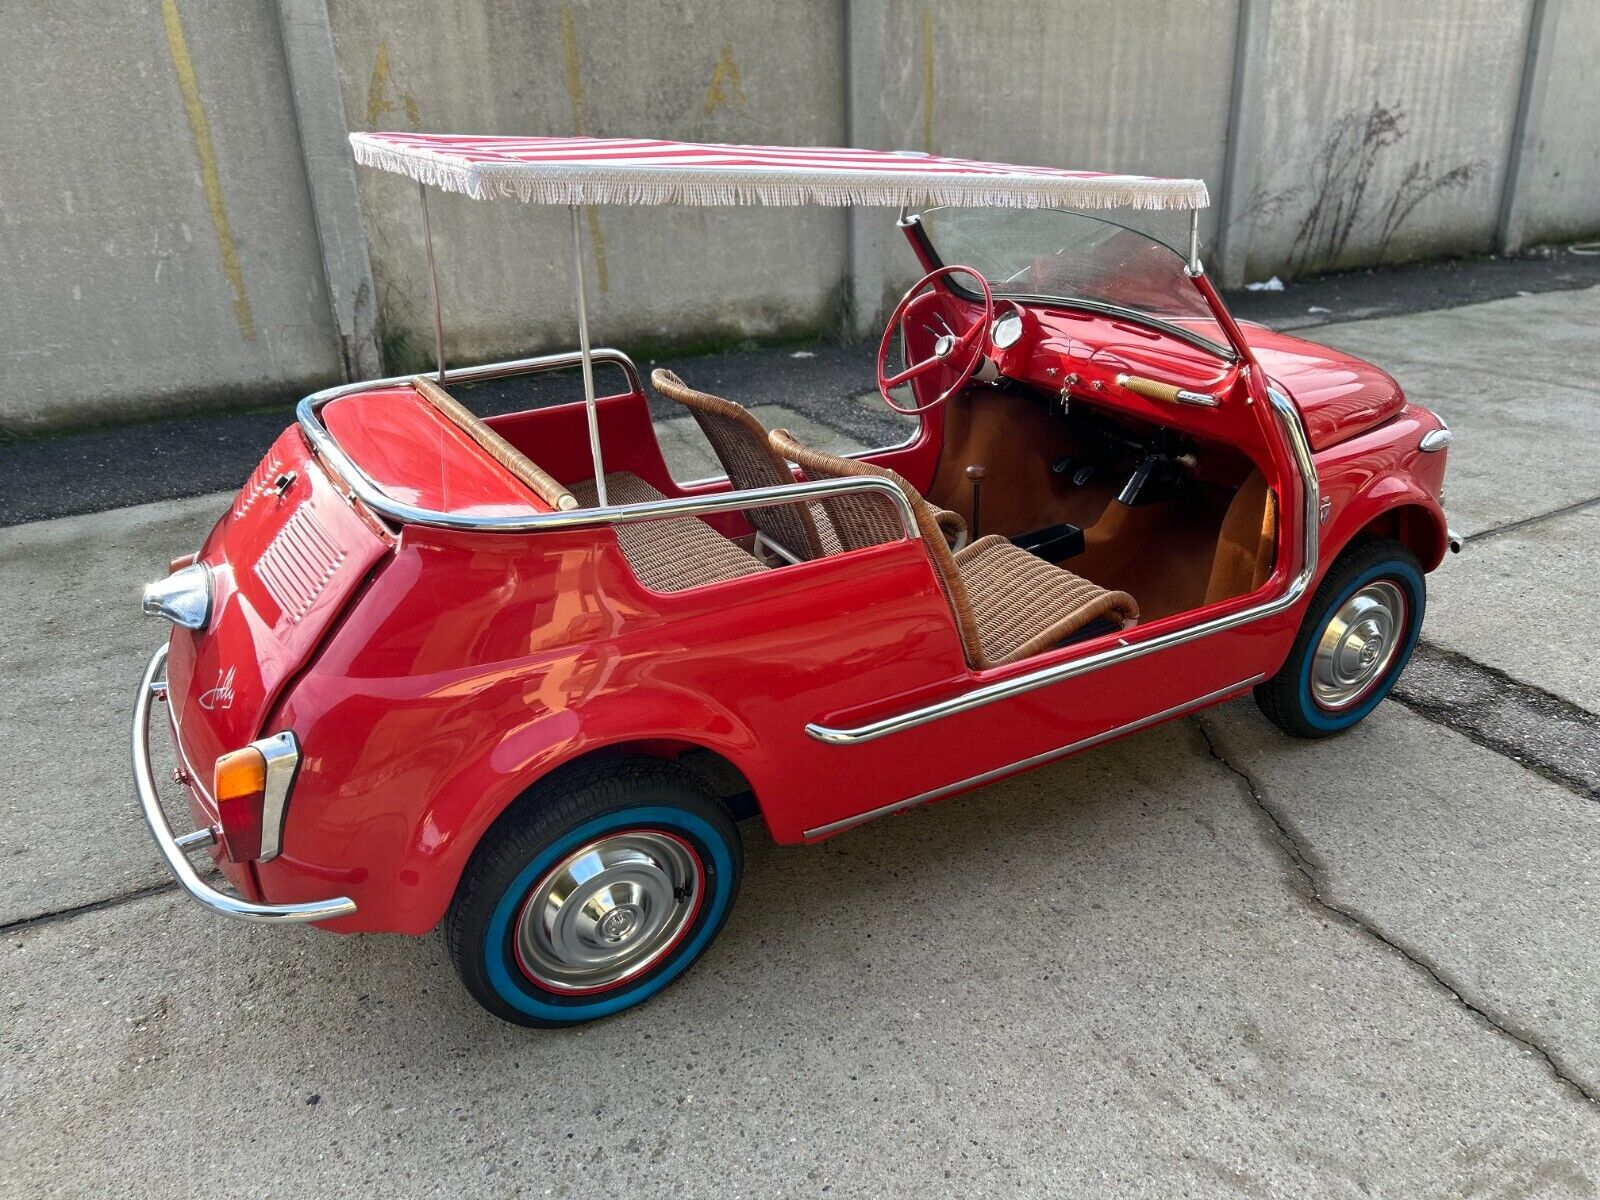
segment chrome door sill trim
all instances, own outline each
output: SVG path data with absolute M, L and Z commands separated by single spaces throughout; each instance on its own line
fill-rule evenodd
M 837 746 L 859 745 L 1111 666 L 1284 612 L 1303 598 L 1316 576 L 1319 556 L 1320 494 L 1314 461 L 1304 427 L 1292 403 L 1277 390 L 1268 388 L 1268 396 L 1289 443 L 1303 485 L 1301 567 L 1283 594 L 1232 614 L 1173 631 L 1132 645 L 1117 645 L 1095 653 L 982 686 L 946 700 L 854 727 L 832 727 L 813 722 L 806 726 L 807 735 L 818 741 Z
M 980 786 L 999 778 L 1056 760 L 1208 705 L 1255 685 L 1265 678 L 1263 673 L 1216 690 L 1203 696 L 1068 744 L 866 812 L 805 831 L 802 837 L 811 839 L 838 832 L 892 813 L 906 810 L 935 801 L 953 793 Z

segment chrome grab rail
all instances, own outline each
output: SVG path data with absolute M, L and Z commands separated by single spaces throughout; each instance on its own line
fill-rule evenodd
M 356 903 L 344 896 L 321 901 L 275 905 L 255 903 L 212 887 L 200 878 L 186 854 L 209 846 L 215 840 L 211 830 L 197 830 L 181 836 L 175 835 L 162 809 L 150 757 L 149 728 L 152 700 L 166 695 L 165 680 L 158 680 L 165 667 L 169 649 L 165 644 L 153 654 L 142 679 L 136 700 L 131 735 L 132 762 L 135 784 L 143 816 L 172 876 L 191 896 L 218 914 L 253 923 L 278 924 L 313 922 L 351 915 L 357 911 Z
M 874 492 L 887 496 L 899 511 L 904 535 L 912 540 L 921 536 L 907 496 L 890 480 L 872 476 L 813 480 L 750 490 L 669 498 L 645 503 L 513 516 L 473 516 L 416 507 L 391 498 L 349 458 L 320 420 L 319 411 L 327 403 L 342 396 L 379 387 L 410 385 L 412 375 L 333 386 L 308 396 L 297 405 L 297 422 L 317 455 L 323 458 L 366 506 L 398 523 L 442 527 L 461 531 L 532 532 L 611 526 L 625 523 L 775 506 L 847 493 Z M 445 383 L 476 382 L 580 365 L 580 354 L 568 353 L 445 371 Z M 626 355 L 614 349 L 594 349 L 592 359 L 620 366 L 636 390 L 643 391 L 636 367 Z
M 1284 395 L 1269 387 L 1268 398 L 1290 444 L 1303 487 L 1302 563 L 1284 594 L 1235 613 L 1125 646 L 1118 646 L 978 687 L 952 698 L 853 727 L 833 727 L 813 722 L 806 725 L 806 733 L 817 741 L 840 746 L 858 745 L 1063 681 L 1281 613 L 1299 601 L 1316 577 L 1319 557 L 1320 491 L 1310 444 L 1296 408 Z

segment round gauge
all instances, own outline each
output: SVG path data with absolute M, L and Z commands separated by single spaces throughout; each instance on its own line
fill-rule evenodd
M 1005 350 L 1016 344 L 1021 339 L 1024 329 L 1023 317 L 1015 308 L 1001 314 L 994 322 L 991 329 L 991 343 L 996 349 Z

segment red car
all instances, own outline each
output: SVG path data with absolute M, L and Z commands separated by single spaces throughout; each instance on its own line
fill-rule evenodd
M 361 159 L 461 193 L 566 203 L 902 203 L 901 231 L 927 273 L 891 316 L 878 357 L 884 403 L 912 416 L 910 437 L 892 448 L 838 456 L 659 371 L 653 388 L 703 432 L 726 475 L 685 484 L 669 474 L 637 369 L 617 350 L 589 350 L 579 268 L 580 352 L 445 371 L 430 376 L 350 384 L 310 396 L 196 553 L 146 590 L 144 608 L 173 624 L 142 682 L 132 731 L 136 786 L 155 840 L 182 886 L 214 911 L 248 920 L 423 934 L 440 925 L 468 990 L 496 1015 L 529 1025 L 567 1025 L 627 1009 L 663 988 L 702 954 L 730 911 L 742 869 L 737 817 L 760 818 L 778 843 L 820 840 L 879 816 L 950 796 L 1251 691 L 1268 717 L 1294 736 L 1333 735 L 1371 713 L 1409 659 L 1424 615 L 1426 575 L 1456 543 L 1439 507 L 1449 430 L 1373 365 L 1230 317 L 1200 266 L 1194 221 L 1186 252 L 1070 206 L 1199 207 L 1203 184 L 863 152 L 577 140 L 355 135 Z M 476 383 L 581 365 L 587 400 L 480 419 L 464 405 Z M 195 832 L 176 835 L 160 807 L 148 720 L 162 702 Z M 208 850 L 232 891 L 200 877 L 188 856 Z M 594 365 L 621 372 L 625 390 L 596 398 Z

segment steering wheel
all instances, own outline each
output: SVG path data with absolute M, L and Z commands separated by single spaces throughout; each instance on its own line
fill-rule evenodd
M 970 267 L 957 264 L 941 267 L 927 274 L 905 294 L 888 320 L 877 358 L 877 381 L 881 396 L 891 409 L 903 415 L 917 416 L 937 408 L 965 386 L 982 361 L 986 334 L 993 320 L 993 301 L 988 283 L 980 272 Z M 959 336 L 947 328 L 937 337 L 932 355 L 892 376 L 887 374 L 888 357 L 895 330 L 900 328 L 912 303 L 938 280 L 957 273 L 968 275 L 977 280 L 983 299 L 983 313 Z M 956 370 L 957 378 L 942 394 L 920 406 L 902 407 L 891 395 L 891 389 L 941 366 Z

